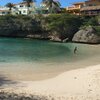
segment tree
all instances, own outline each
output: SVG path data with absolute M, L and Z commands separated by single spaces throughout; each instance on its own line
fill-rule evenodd
M 43 0 L 42 2 L 47 5 L 46 6 L 48 9 L 50 14 L 51 13 L 56 13 L 62 10 L 60 8 L 61 5 L 59 1 L 49 0 Z
M 36 2 L 36 0 L 22 0 L 27 3 L 28 11 L 28 15 L 30 13 L 29 10 L 30 4 L 34 2 Z
M 64 14 L 52 14 L 48 16 L 45 18 L 47 24 L 45 24 L 50 32 L 51 34 L 52 35 L 57 36 L 62 40 L 66 38 L 68 38 L 68 40 L 72 40 L 73 35 L 77 32 L 79 28 L 82 23 L 80 17 L 79 16 Z
M 13 4 L 12 3 L 8 3 L 7 2 L 6 7 L 8 7 L 11 14 L 11 8 L 12 10 Z
M 89 25 L 95 26 L 98 25 L 98 21 L 96 17 L 92 17 L 87 23 Z

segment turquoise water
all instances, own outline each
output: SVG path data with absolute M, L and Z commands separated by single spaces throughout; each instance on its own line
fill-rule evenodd
M 72 44 L 67 44 L 67 45 L 60 43 L 56 43 L 48 41 L 38 40 L 22 39 L 5 38 L 1 38 L 0 41 L 0 62 L 6 62 L 4 63 L 9 62 L 39 62 L 54 61 L 54 62 L 56 61 L 60 61 L 64 60 L 69 61 L 73 59 L 73 48 L 76 47 Z
M 13 38 L 0 38 L 0 74 L 11 79 L 22 80 L 26 81 L 27 80 L 37 80 L 49 78 L 54 76 L 61 72 L 82 67 L 87 66 L 94 64 L 98 64 L 100 61 L 100 45 L 96 46 L 97 47 L 93 46 L 84 44 L 66 43 L 60 43 L 48 41 L 38 40 Z M 76 46 L 78 49 L 76 54 L 75 55 L 73 51 Z M 91 60 L 90 60 L 92 57 L 97 59 Z M 89 62 L 89 64 L 88 65 L 88 60 Z

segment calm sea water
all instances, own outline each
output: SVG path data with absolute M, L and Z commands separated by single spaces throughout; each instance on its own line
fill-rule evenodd
M 93 63 L 98 64 L 100 61 L 100 51 L 97 47 L 83 44 L 67 43 L 60 43 L 48 41 L 38 40 L 27 39 L 9 38 L 0 38 L 0 74 L 11 79 L 20 80 L 25 80 L 23 81 L 30 80 L 37 80 L 49 78 L 54 76 L 58 74 L 59 73 L 64 72 L 64 71 L 78 68 L 91 65 Z M 76 54 L 74 54 L 74 50 L 76 46 L 78 48 Z M 87 59 L 93 58 L 92 57 L 97 59 L 95 59 L 90 61 L 90 60 Z M 89 61 L 89 65 L 88 62 L 88 60 Z M 80 65 L 81 63 L 81 67 Z
M 56 43 L 48 41 L 38 40 L 22 39 L 4 38 L 0 38 L 0 63 L 5 62 L 5 63 L 8 62 L 45 62 L 50 61 L 54 62 L 59 61 L 72 61 L 70 60 L 74 59 L 74 55 L 73 51 L 75 47 L 75 45 L 73 44 L 68 43 L 70 44 L 68 44 Z

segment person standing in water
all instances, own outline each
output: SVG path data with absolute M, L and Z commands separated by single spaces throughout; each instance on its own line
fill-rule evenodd
M 74 52 L 75 55 L 77 51 L 77 47 L 75 47 Z

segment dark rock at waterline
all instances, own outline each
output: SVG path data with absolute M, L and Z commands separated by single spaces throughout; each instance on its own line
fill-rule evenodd
M 44 33 L 40 33 L 42 34 L 30 34 L 26 36 L 26 38 L 30 38 L 39 39 L 49 40 L 50 38 L 49 39 L 48 34 Z
M 53 33 L 52 33 L 48 36 L 51 41 L 58 42 L 66 42 L 70 39 L 65 37 L 63 39 L 61 38 L 60 37 L 58 33 L 59 32 L 53 31 Z
M 52 41 L 59 42 L 63 41 L 57 36 L 50 36 L 50 40 Z
M 74 42 L 78 42 L 87 43 L 91 43 L 95 44 L 96 43 L 100 43 L 100 36 L 96 34 L 96 30 L 91 26 L 89 26 L 85 28 L 78 31 L 74 36 L 72 40 Z

